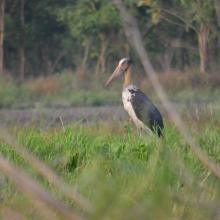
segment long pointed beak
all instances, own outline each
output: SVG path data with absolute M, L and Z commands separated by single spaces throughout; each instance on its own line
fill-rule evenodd
M 110 85 L 111 82 L 120 75 L 121 70 L 120 69 L 118 65 L 115 70 L 112 74 L 108 79 L 105 84 L 105 86 L 106 88 L 109 84 Z

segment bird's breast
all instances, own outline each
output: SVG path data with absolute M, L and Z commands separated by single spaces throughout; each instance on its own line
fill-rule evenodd
M 128 111 L 131 107 L 132 109 L 131 103 L 131 99 L 134 98 L 135 94 L 135 91 L 137 91 L 137 87 L 133 85 L 128 85 L 130 86 L 125 87 L 122 92 L 122 99 L 125 110 Z
M 129 85 L 123 89 L 122 95 L 122 99 L 124 107 L 124 108 L 127 112 L 130 117 L 138 128 L 145 129 L 146 129 L 146 127 L 143 123 L 143 122 L 139 120 L 133 108 L 131 101 L 135 96 L 136 95 L 135 93 L 138 89 L 137 87 L 133 85 Z

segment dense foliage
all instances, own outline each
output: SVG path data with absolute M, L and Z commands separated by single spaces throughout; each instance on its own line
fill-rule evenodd
M 102 73 L 120 57 L 128 55 L 134 57 L 135 55 L 130 49 L 123 33 L 123 29 L 120 22 L 120 16 L 115 8 L 110 1 L 92 0 L 72 0 L 68 1 L 36 0 L 23 0 L 19 1 L 7 0 L 5 4 L 4 64 L 5 71 L 13 75 L 22 79 L 25 77 L 51 74 L 67 69 L 77 70 L 78 73 L 84 76 L 89 68 L 93 73 Z M 214 0 L 201 0 L 197 1 L 177 0 L 162 1 L 142 0 L 130 0 L 123 3 L 127 4 L 128 10 L 132 10 L 138 20 L 145 42 L 146 47 L 155 66 L 162 71 L 167 71 L 171 68 L 183 69 L 187 67 L 196 67 L 200 65 L 201 73 L 208 68 L 218 66 L 219 60 L 218 52 L 220 48 L 219 9 L 218 2 Z

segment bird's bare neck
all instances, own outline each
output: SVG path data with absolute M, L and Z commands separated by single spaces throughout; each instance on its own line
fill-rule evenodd
M 124 82 L 123 87 L 126 87 L 132 83 L 131 78 L 131 67 L 129 67 L 124 74 Z

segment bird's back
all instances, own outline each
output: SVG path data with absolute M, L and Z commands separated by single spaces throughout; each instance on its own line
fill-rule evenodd
M 126 110 L 136 125 L 138 127 L 143 128 L 143 126 L 147 127 L 146 126 L 156 133 L 160 136 L 162 135 L 162 130 L 164 126 L 162 117 L 160 113 L 156 107 L 146 95 L 139 89 L 135 86 L 133 85 L 129 85 L 123 89 L 122 98 L 125 110 Z

